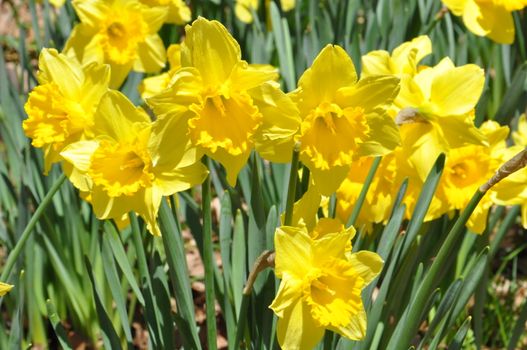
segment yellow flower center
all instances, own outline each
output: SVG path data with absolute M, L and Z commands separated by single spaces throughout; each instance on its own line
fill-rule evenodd
M 133 61 L 138 57 L 138 44 L 144 42 L 145 38 L 148 34 L 148 26 L 144 20 L 141 12 L 139 8 L 122 8 L 122 9 L 111 11 L 103 22 L 99 32 L 101 39 L 101 44 L 107 60 L 112 63 L 119 64 L 128 64 Z
M 449 152 L 442 181 L 445 194 L 453 208 L 458 209 L 464 208 L 476 189 L 488 179 L 492 174 L 491 160 L 484 146 L 466 146 L 458 149 L 454 149 Z
M 110 197 L 117 197 L 123 195 L 132 195 L 142 188 L 151 186 L 154 176 L 151 170 L 152 166 L 150 156 L 145 146 L 139 143 L 129 144 L 125 144 L 107 141 L 101 141 L 99 146 L 92 156 L 90 162 L 91 164 L 88 172 L 96 185 L 102 186 Z
M 486 175 L 489 171 L 485 168 L 485 164 L 488 164 L 484 156 L 480 159 L 472 157 L 468 157 L 456 160 L 459 161 L 451 165 L 451 166 L 448 170 L 448 179 L 452 184 L 458 188 L 463 188 L 470 185 L 479 183 L 483 181 L 482 175 Z
M 343 109 L 336 104 L 328 102 L 323 102 L 306 117 L 301 127 L 301 135 L 299 139 L 301 143 L 301 153 L 316 167 L 322 170 L 327 170 L 335 166 L 343 166 L 351 164 L 353 156 L 357 151 L 359 146 L 367 137 L 369 130 L 363 109 L 359 107 L 351 107 Z
M 50 144 L 57 150 L 62 149 L 66 140 L 73 141 L 80 139 L 83 132 L 92 125 L 91 116 L 91 112 L 85 110 L 79 102 L 70 100 L 63 96 L 56 83 L 49 83 L 38 86 L 30 93 L 29 98 L 25 107 L 29 118 L 22 123 L 26 134 L 32 139 L 32 145 L 35 147 L 43 147 Z
M 231 155 L 239 155 L 249 151 L 253 144 L 252 136 L 261 124 L 262 117 L 252 100 L 247 94 L 242 93 L 230 96 L 227 94 L 217 94 L 207 93 L 204 98 L 204 102 L 200 105 L 195 104 L 189 108 L 197 114 L 189 120 L 189 126 L 191 139 L 195 145 L 199 145 L 212 153 L 216 153 L 220 148 Z
M 126 31 L 122 23 L 116 22 L 113 23 L 109 25 L 107 29 L 107 33 L 110 38 L 116 40 L 121 39 L 126 35 Z
M 330 262 L 319 268 L 313 268 L 303 279 L 303 294 L 302 299 L 309 305 L 311 314 L 320 326 L 326 327 L 328 326 L 341 327 L 348 324 L 351 317 L 359 312 L 361 305 L 360 291 L 363 286 L 363 281 L 351 268 L 349 262 L 345 260 L 333 258 L 328 260 Z

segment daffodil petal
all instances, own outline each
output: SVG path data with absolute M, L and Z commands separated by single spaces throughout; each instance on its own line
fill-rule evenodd
M 346 177 L 349 170 L 349 166 L 335 166 L 328 170 L 322 170 L 315 167 L 310 168 L 313 179 L 314 185 L 317 189 L 322 195 L 329 196 L 336 191 L 342 182 Z
M 356 84 L 351 87 L 345 87 L 338 90 L 336 102 L 343 108 L 355 106 L 359 106 L 364 109 L 364 113 L 378 112 L 383 113 L 382 110 L 390 106 L 399 91 L 399 78 L 392 76 L 387 75 L 383 76 L 375 76 L 363 78 Z
M 207 169 L 203 163 L 199 162 L 186 167 L 174 169 L 175 170 L 160 173 L 156 173 L 156 185 L 164 196 L 168 196 L 178 192 L 183 191 L 200 184 L 204 181 L 208 173 Z
M 4 296 L 6 294 L 10 291 L 11 291 L 14 286 L 6 283 L 0 282 L 0 296 Z
M 263 117 L 261 126 L 255 137 L 256 148 L 260 155 L 266 159 L 275 162 L 288 162 L 291 160 L 294 143 L 294 136 L 298 132 L 301 122 L 298 110 L 296 106 L 289 97 L 280 90 L 269 84 L 264 84 L 259 87 L 248 91 L 254 102 Z
M 309 268 L 305 263 L 311 260 L 310 250 L 311 248 L 311 240 L 305 228 L 301 228 L 286 226 L 284 226 L 277 229 L 274 240 L 275 242 L 276 257 L 275 264 L 275 273 L 278 278 L 281 278 L 283 271 L 290 271 L 296 275 L 303 276 Z
M 98 109 L 95 116 L 95 124 L 94 129 L 96 133 L 107 135 L 117 140 L 126 140 L 136 133 L 133 131 L 134 123 L 142 123 L 149 124 L 150 120 L 147 114 L 134 106 L 126 97 L 125 95 L 117 91 L 110 90 L 101 99 Z
M 190 66 L 194 67 L 199 71 L 204 83 L 211 86 L 220 86 L 228 79 L 234 67 L 240 59 L 241 55 L 239 45 L 222 24 L 216 21 L 209 21 L 201 17 L 194 21 L 192 25 L 186 27 L 186 37 L 184 42 L 181 47 L 181 59 L 183 67 Z
M 357 80 L 357 74 L 353 62 L 347 53 L 340 46 L 332 45 L 326 45 L 315 59 L 311 67 L 304 72 L 300 79 L 298 84 L 303 92 L 303 97 L 300 110 L 310 110 L 316 107 L 322 101 L 333 101 L 337 92 L 340 88 L 349 86 L 355 84 Z
M 138 59 L 134 61 L 133 68 L 135 71 L 144 72 L 156 72 L 160 70 L 165 66 L 166 58 L 165 48 L 161 39 L 157 34 L 153 34 L 146 37 L 144 42 L 138 44 Z
M 108 12 L 109 6 L 109 2 L 102 0 L 92 0 L 88 1 L 80 0 L 73 0 L 72 3 L 76 13 L 81 21 L 82 22 L 87 24 L 92 27 L 97 26 L 101 18 Z
M 277 336 L 279 344 L 283 350 L 296 350 L 313 349 L 322 338 L 324 334 L 324 328 L 318 326 L 312 317 L 307 306 L 301 301 L 299 301 L 288 309 L 283 318 L 278 318 L 277 331 Z
M 82 140 L 77 142 L 76 142 L 69 145 L 60 153 L 63 158 L 68 162 L 72 164 L 79 170 L 83 172 L 87 172 L 89 168 L 90 164 L 90 159 L 94 151 L 98 148 L 99 144 L 96 140 Z
M 366 251 L 361 251 L 354 253 L 350 254 L 349 259 L 353 266 L 355 270 L 361 277 L 364 281 L 365 285 L 369 284 L 374 278 L 378 276 L 381 271 L 383 267 L 384 262 L 378 254 L 372 252 Z
M 431 100 L 438 114 L 443 115 L 459 115 L 468 113 L 474 108 L 480 97 L 485 83 L 485 78 L 483 70 L 479 66 L 472 64 L 469 64 L 451 69 L 435 78 L 431 86 Z
M 84 79 L 84 74 L 79 64 L 76 64 L 75 60 L 59 54 L 55 49 L 43 49 L 40 54 L 39 61 L 39 67 L 46 75 L 47 79 L 55 82 L 63 94 L 71 99 L 75 99 L 81 96 L 81 83 Z
M 361 77 L 364 78 L 369 76 L 382 75 L 388 75 L 392 74 L 390 67 L 390 55 L 387 51 L 381 50 L 375 50 L 377 51 L 372 51 L 361 57 L 361 62 L 362 68 Z
M 502 7 L 495 7 L 492 12 L 492 16 L 494 16 L 494 25 L 490 31 L 487 36 L 491 39 L 498 43 L 505 44 L 511 44 L 514 42 L 515 30 L 515 26 L 513 17 L 511 13 Z
M 279 318 L 283 318 L 286 311 L 290 307 L 298 301 L 299 297 L 302 293 L 302 286 L 299 279 L 295 279 L 287 274 L 283 274 L 281 282 L 275 298 L 270 306 L 269 306 L 273 311 Z

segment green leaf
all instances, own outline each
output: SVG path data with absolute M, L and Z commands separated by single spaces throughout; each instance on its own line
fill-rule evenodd
M 60 320 L 55 307 L 51 300 L 48 299 L 46 303 L 48 316 L 51 323 L 54 331 L 56 335 L 63 350 L 71 350 L 73 349 L 68 340 L 67 333 L 62 324 Z
M 137 297 L 139 302 L 144 306 L 145 304 L 144 298 L 137 282 L 131 266 L 118 233 L 113 223 L 108 221 L 104 223 L 105 230 L 104 241 L 108 243 L 112 251 L 113 255 L 125 277 L 130 286 Z
M 109 235 L 104 235 L 102 242 L 102 259 L 105 276 L 110 288 L 111 294 L 119 315 L 128 345 L 132 346 L 133 341 L 126 308 L 126 301 L 121 291 L 120 279 L 118 275 L 109 241 L 106 237 Z
M 296 86 L 295 71 L 289 28 L 287 20 L 280 16 L 280 12 L 275 2 L 271 2 L 270 6 L 271 8 L 271 18 L 274 37 L 279 59 L 280 69 L 281 75 L 285 82 L 286 90 L 290 91 L 294 90 Z
M 102 332 L 102 338 L 105 348 L 110 349 L 122 349 L 121 345 L 120 340 L 112 324 L 112 322 L 105 309 L 101 297 L 101 295 L 98 289 L 93 275 L 91 263 L 87 257 L 85 259 L 86 269 L 90 280 L 92 284 L 94 298 L 95 300 L 95 304 Z
M 449 343 L 448 349 L 451 350 L 460 350 L 462 347 L 465 338 L 470 327 L 471 317 L 469 316 L 463 323 L 461 327 L 459 328 L 450 344 Z
M 429 325 L 425 334 L 417 350 L 424 348 L 422 347 L 426 344 L 433 334 L 435 330 L 440 323 L 445 321 L 449 311 L 450 311 L 460 292 L 463 282 L 461 279 L 457 279 L 451 284 L 442 299 L 435 313 L 434 317 Z
M 176 301 L 178 309 L 178 313 L 182 320 L 185 327 L 179 329 L 182 335 L 183 340 L 190 349 L 201 349 L 200 343 L 196 328 L 196 323 L 194 315 L 194 306 L 188 274 L 184 245 L 179 225 L 173 216 L 167 202 L 164 199 L 161 204 L 159 214 L 163 243 L 169 268 L 169 274 L 172 284 L 173 291 Z
M 525 96 L 525 90 L 527 78 L 527 63 L 524 63 L 519 67 L 514 75 L 511 85 L 507 90 L 500 106 L 493 119 L 503 125 L 511 124 L 510 123 L 515 114 L 518 109 L 521 109 L 524 104 L 523 100 Z
M 247 265 L 246 248 L 246 241 L 244 224 L 242 215 L 239 210 L 236 215 L 234 226 L 233 239 L 232 262 L 232 286 L 234 303 L 235 307 L 236 315 L 240 315 L 240 310 L 242 299 L 242 293 L 246 277 L 247 270 L 246 263 Z
M 405 237 L 405 240 L 401 256 L 405 256 L 418 233 L 423 223 L 433 197 L 442 174 L 445 162 L 445 155 L 441 154 L 437 159 L 428 176 L 424 183 L 413 213 L 409 223 Z

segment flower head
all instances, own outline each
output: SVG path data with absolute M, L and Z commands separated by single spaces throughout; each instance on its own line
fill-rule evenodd
M 39 61 L 39 84 L 30 94 L 27 102 L 24 107 L 28 117 L 22 124 L 25 134 L 32 139 L 32 146 L 39 148 L 43 148 L 45 156 L 45 173 L 49 170 L 52 163 L 61 161 L 60 152 L 71 143 L 88 138 L 92 136 L 93 117 L 102 95 L 107 91 L 110 74 L 108 66 L 93 63 L 83 67 L 74 58 L 70 58 L 52 49 L 43 49 L 40 54 Z
M 14 286 L 6 283 L 0 282 L 0 296 L 4 296 L 6 294 L 11 291 Z
M 524 168 L 511 174 L 494 186 L 490 191 L 490 195 L 494 203 L 501 205 L 521 205 L 521 210 L 522 226 L 527 229 L 527 168 Z M 526 147 L 527 143 L 527 120 L 524 114 L 519 118 L 517 130 L 512 134 L 515 145 L 508 148 L 502 148 L 496 153 L 502 163 L 512 158 Z
M 406 75 L 413 77 L 418 71 L 418 63 L 432 52 L 432 46 L 430 38 L 424 35 L 402 44 L 393 50 L 392 54 L 383 50 L 372 51 L 362 57 L 362 77 L 377 75 L 395 75 L 402 79 Z
M 238 44 L 221 23 L 199 18 L 186 28 L 186 37 L 181 46 L 181 68 L 174 73 L 170 88 L 147 100 L 160 119 L 169 119 L 173 122 L 185 125 L 190 142 L 201 152 L 218 161 L 226 168 L 228 181 L 232 185 L 236 184 L 237 175 L 246 162 L 254 146 L 271 160 L 287 161 L 290 152 L 282 152 L 282 148 L 292 150 L 293 137 L 299 125 L 298 112 L 291 100 L 279 89 L 274 81 L 277 76 L 276 70 L 269 66 L 261 65 L 250 65 L 241 58 L 241 52 Z
M 483 90 L 485 80 L 483 70 L 476 65 L 471 64 L 455 67 L 450 59 L 446 58 L 435 66 L 421 69 L 412 79 L 402 81 L 401 90 L 394 103 L 397 114 L 395 119 L 400 128 L 403 152 L 408 158 L 410 165 L 414 167 L 423 181 L 440 153 L 447 153 L 451 149 L 465 146 L 470 144 L 481 145 L 485 143 L 485 137 L 474 125 L 474 110 Z
M 447 156 L 443 174 L 438 186 L 437 197 L 445 204 L 446 210 L 461 210 L 465 208 L 478 188 L 490 178 L 502 163 L 501 154 L 506 147 L 505 140 L 508 135 L 509 128 L 492 121 L 486 121 L 480 128 L 488 141 L 488 145 L 470 145 L 450 150 Z M 474 233 L 482 233 L 486 226 L 488 211 L 493 204 L 489 192 L 480 202 L 468 221 L 467 225 Z
M 108 63 L 111 67 L 111 87 L 119 87 L 132 69 L 141 72 L 157 72 L 165 65 L 165 50 L 161 38 L 156 34 L 166 18 L 166 12 L 164 8 L 160 7 L 149 8 L 143 5 L 137 0 L 74 0 L 73 5 L 81 21 L 74 29 L 66 44 L 65 52 L 74 55 L 82 62 L 91 62 Z
M 275 239 L 276 256 L 275 261 L 275 275 L 282 280 L 277 295 L 270 307 L 278 317 L 277 335 L 282 349 L 311 349 L 320 341 L 326 328 L 336 332 L 349 339 L 358 340 L 364 337 L 366 329 L 366 316 L 361 298 L 361 292 L 381 271 L 383 262 L 377 254 L 365 251 L 351 254 L 349 243 L 355 232 L 353 228 L 345 229 L 339 221 L 332 219 L 321 219 L 312 231 L 308 232 L 307 227 L 296 227 L 284 226 L 276 230 Z
M 259 0 L 237 0 L 235 4 L 235 8 L 234 8 L 236 16 L 239 20 L 245 23 L 253 23 L 253 12 L 257 12 L 259 4 Z
M 327 45 L 320 53 L 314 61 L 312 66 L 300 78 L 297 90 L 292 93 L 292 97 L 298 104 L 302 121 L 300 131 L 296 138 L 300 143 L 300 159 L 311 171 L 315 185 L 323 195 L 328 195 L 335 191 L 346 176 L 353 161 L 360 156 L 369 156 L 387 154 L 399 144 L 399 133 L 391 117 L 386 114 L 386 108 L 390 106 L 399 89 L 399 79 L 392 76 L 373 76 L 358 80 L 352 60 L 340 46 Z
M 479 36 L 487 36 L 498 43 L 509 44 L 513 43 L 515 32 L 514 21 L 511 12 L 523 9 L 527 4 L 527 0 L 443 0 L 443 3 L 457 16 L 462 16 L 465 26 L 473 33 Z
M 149 231 L 156 235 L 160 234 L 156 219 L 161 198 L 189 188 L 202 182 L 206 175 L 206 170 L 197 157 L 195 151 L 188 148 L 180 129 L 173 129 L 179 125 L 167 125 L 162 122 L 152 123 L 145 112 L 135 107 L 118 91 L 110 91 L 102 99 L 95 116 L 94 139 L 71 144 L 61 154 L 66 161 L 70 162 L 81 175 L 69 179 L 82 191 L 89 191 L 94 212 L 101 219 L 120 219 L 130 211 L 135 211 L 146 220 Z M 160 138 L 164 131 L 170 133 L 173 138 Z

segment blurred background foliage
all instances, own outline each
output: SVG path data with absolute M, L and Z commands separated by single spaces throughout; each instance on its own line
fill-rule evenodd
M 206 342 L 204 303 L 203 270 L 200 257 L 203 247 L 199 188 L 171 197 L 171 206 L 164 204 L 160 213 L 164 238 L 152 238 L 134 216 L 131 226 L 119 232 L 112 222 L 99 222 L 70 184 L 64 183 L 38 222 L 9 280 L 16 288 L 1 300 L 0 349 L 41 348 L 202 348 Z M 515 44 L 506 47 L 469 33 L 460 20 L 444 9 L 440 0 L 298 0 L 294 10 L 284 13 L 278 1 L 261 5 L 252 24 L 243 24 L 234 16 L 232 0 L 202 0 L 189 2 L 193 15 L 221 21 L 240 43 L 244 59 L 252 63 L 270 63 L 280 68 L 282 89 L 295 90 L 297 79 L 328 42 L 344 46 L 360 71 L 360 57 L 371 50 L 391 49 L 423 33 L 432 37 L 433 53 L 423 63 L 433 65 L 447 55 L 458 65 L 475 62 L 486 70 L 487 84 L 476 111 L 477 123 L 492 119 L 515 130 L 518 116 L 525 111 L 527 70 L 525 36 L 527 18 L 523 12 L 513 13 L 517 31 Z M 425 306 L 411 340 L 414 348 L 484 349 L 527 348 L 525 332 L 527 284 L 527 236 L 519 224 L 519 207 L 495 207 L 489 217 L 488 227 L 482 236 L 461 233 Z M 241 291 L 253 263 L 263 250 L 272 248 L 272 237 L 285 203 L 290 165 L 268 164 L 254 154 L 233 189 L 227 186 L 222 168 L 211 162 L 213 193 L 213 237 L 216 250 L 215 269 L 217 347 L 236 349 L 236 338 L 248 349 L 278 349 L 275 338 L 276 319 L 268 308 L 278 284 L 269 269 L 259 275 L 251 296 L 244 298 Z M 69 1 L 58 10 L 45 1 L 0 1 L 0 236 L 2 261 L 9 255 L 34 212 L 62 171 L 56 166 L 44 177 L 41 151 L 31 147 L 20 126 L 25 116 L 23 107 L 29 91 L 36 85 L 36 63 L 41 47 L 62 48 L 77 19 Z M 352 344 L 328 333 L 319 349 L 400 349 L 408 347 L 394 342 L 405 323 L 404 317 L 416 291 L 457 216 L 422 223 L 443 166 L 440 158 L 423 189 L 421 199 L 410 222 L 403 219 L 404 206 L 396 202 L 388 225 L 375 227 L 375 235 L 357 235 L 354 248 L 375 250 L 387 261 L 382 276 L 364 294 L 369 326 L 366 340 Z M 137 89 L 144 74 L 132 73 L 121 89 L 137 104 L 142 104 Z M 166 45 L 182 40 L 183 26 L 165 25 L 160 32 Z M 297 196 L 307 189 L 299 182 Z M 403 196 L 406 183 L 400 185 Z

